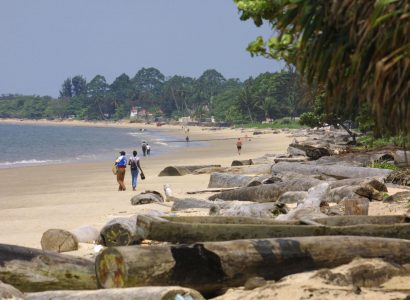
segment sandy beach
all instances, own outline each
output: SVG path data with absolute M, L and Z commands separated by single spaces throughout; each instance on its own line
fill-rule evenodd
M 163 184 L 170 184 L 174 195 L 178 197 L 187 196 L 185 192 L 206 189 L 209 179 L 209 174 L 172 177 L 158 177 L 159 172 L 166 166 L 175 165 L 221 164 L 223 166 L 230 166 L 232 160 L 256 158 L 268 153 L 284 153 L 292 138 L 285 133 L 252 136 L 253 130 L 229 129 L 212 130 L 201 127 L 190 127 L 190 140 L 208 140 L 205 147 L 193 147 L 188 144 L 177 151 L 155 157 L 142 157 L 141 162 L 146 178 L 145 182 L 140 180 L 136 192 L 131 190 L 131 177 L 128 169 L 125 178 L 127 191 L 118 193 L 116 179 L 111 170 L 112 164 L 118 153 L 113 153 L 113 160 L 96 163 L 79 163 L 0 169 L 0 189 L 1 193 L 0 212 L 0 225 L 3 229 L 0 234 L 0 242 L 10 244 L 39 248 L 43 232 L 52 228 L 71 230 L 86 225 L 94 226 L 98 229 L 113 217 L 124 216 L 154 210 L 169 212 L 170 202 L 163 205 L 147 204 L 149 205 L 132 206 L 129 201 L 133 195 L 145 190 L 155 190 L 163 193 Z M 160 129 L 165 132 L 184 138 L 185 134 L 181 127 L 168 125 L 159 128 L 154 125 L 122 123 L 98 123 L 97 126 L 117 126 Z M 2 122 L 21 122 L 29 124 L 62 124 L 95 126 L 94 123 L 75 121 L 56 122 L 7 120 Z M 244 139 L 242 155 L 237 154 L 235 143 L 236 138 L 246 136 L 252 137 L 250 141 Z M 69 253 L 76 255 L 89 255 L 91 245 L 81 244 L 79 251 Z M 201 195 L 197 198 L 204 198 L 209 195 Z M 135 149 L 140 150 L 138 144 Z

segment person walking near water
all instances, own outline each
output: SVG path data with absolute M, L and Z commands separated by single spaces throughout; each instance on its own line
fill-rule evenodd
M 146 152 L 149 157 L 150 155 L 151 147 L 147 142 L 146 148 Z
M 147 146 L 146 142 L 144 140 L 141 147 L 142 147 L 143 156 L 145 157 L 146 156 Z
M 188 144 L 189 140 L 189 136 L 186 136 L 186 141 Z
M 236 142 L 237 150 L 239 155 L 241 154 L 242 142 L 240 138 L 238 138 Z
M 125 151 L 121 151 L 120 154 L 120 156 L 116 159 L 115 164 L 117 168 L 117 181 L 119 185 L 118 191 L 125 191 L 126 189 L 124 182 L 125 172 L 126 171 L 127 159 L 125 155 L 126 154 Z
M 129 166 L 130 164 L 131 172 L 131 178 L 133 191 L 135 191 L 137 186 L 137 182 L 139 171 L 141 171 L 141 176 L 144 177 L 144 174 L 141 167 L 140 163 L 140 159 L 137 155 L 137 151 L 135 149 L 133 152 L 133 156 L 130 157 L 128 163 Z

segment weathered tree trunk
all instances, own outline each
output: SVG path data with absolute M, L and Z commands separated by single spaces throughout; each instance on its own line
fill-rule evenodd
M 75 289 L 96 289 L 96 283 L 94 265 L 92 261 L 80 258 L 29 248 L 11 245 L 0 244 L 0 280 L 13 286 L 23 292 L 30 292 L 50 290 Z
M 406 151 L 398 150 L 393 155 L 395 164 L 401 167 L 406 167 L 410 166 L 410 151 Z
M 386 185 L 380 180 L 376 178 L 350 178 L 348 179 L 337 180 L 330 182 L 329 183 L 330 189 L 338 188 L 339 187 L 346 186 L 367 185 L 367 184 L 371 186 L 378 191 L 383 192 L 388 192 Z
M 138 243 L 143 239 L 140 233 L 137 228 L 137 216 L 135 215 L 128 218 L 116 218 L 111 220 L 101 229 L 100 234 L 100 241 L 102 245 L 107 246 L 125 246 L 134 244 Z
M 226 173 L 212 173 L 209 181 L 208 188 L 224 188 L 237 187 L 254 186 L 262 184 L 265 180 L 270 178 L 271 176 L 267 175 L 261 176 L 250 176 L 234 174 Z
M 274 161 L 275 163 L 284 162 L 302 162 L 307 161 L 307 157 L 277 157 L 279 158 L 275 158 Z
M 173 203 L 171 210 L 172 211 L 179 211 L 192 208 L 211 208 L 215 203 L 214 201 L 195 199 L 197 198 L 184 198 L 182 199 L 174 198 L 172 199 Z
M 345 208 L 345 215 L 368 215 L 369 201 L 367 198 L 361 197 L 355 197 L 355 198 L 343 200 Z
M 249 165 L 253 165 L 253 163 L 251 159 L 246 159 L 248 160 L 236 160 L 232 161 L 231 166 L 236 166 Z
M 349 166 L 340 164 L 338 165 L 319 165 L 303 163 L 295 163 L 281 162 L 272 166 L 272 170 L 273 174 L 281 173 L 286 172 L 296 172 L 307 175 L 318 174 L 326 175 L 334 177 L 338 179 L 354 178 L 373 177 L 379 176 L 380 177 L 384 177 L 388 176 L 391 172 L 391 170 L 372 168 Z
M 273 218 L 277 215 L 283 213 L 287 213 L 288 211 L 287 207 L 283 204 L 279 204 L 271 202 L 265 203 L 259 203 L 239 201 L 223 201 L 214 204 L 210 209 L 209 215 L 232 216 L 252 217 L 257 218 Z
M 192 172 L 194 174 L 210 174 L 216 172 L 223 173 L 244 174 L 271 174 L 271 169 L 272 163 L 268 163 L 270 164 L 247 165 L 243 166 L 223 167 L 211 167 L 198 169 Z
M 89 226 L 84 226 L 75 229 L 71 231 L 60 229 L 50 229 L 43 233 L 41 240 L 41 246 L 43 250 L 48 251 L 61 252 L 74 251 L 78 249 L 78 242 L 88 243 L 93 242 L 97 240 L 99 235 L 99 231 L 93 227 Z
M 164 202 L 164 198 L 161 193 L 157 191 L 147 190 L 146 190 L 132 197 L 130 201 L 132 205 L 138 205 L 152 203 L 160 203 Z
M 318 146 L 314 146 L 303 143 L 293 143 L 288 146 L 294 148 L 301 150 L 307 154 L 305 155 L 311 159 L 316 160 L 323 156 L 330 156 L 330 152 L 328 148 Z
M 176 222 L 179 220 L 169 221 L 160 218 L 145 216 L 141 216 L 138 220 L 138 226 L 144 238 L 152 240 L 176 243 L 190 243 L 202 241 L 225 241 L 237 239 L 262 238 L 305 236 L 342 235 L 361 235 L 385 237 L 395 238 L 410 239 L 410 224 L 406 223 L 382 225 L 374 224 L 368 224 L 348 226 L 323 226 L 289 225 L 289 222 L 283 223 L 279 222 L 275 223 L 249 224 L 244 224 L 198 223 Z M 298 224 L 302 223 L 300 220 Z
M 26 300 L 58 300 L 62 299 L 67 300 L 76 300 L 80 299 L 95 300 L 119 300 L 123 299 L 132 300 L 170 300 L 181 299 L 204 300 L 204 299 L 200 293 L 192 289 L 176 286 L 159 286 L 157 287 L 148 286 L 144 287 L 115 289 L 104 289 L 89 291 L 49 291 L 37 293 L 30 293 L 26 294 Z M 176 298 L 178 294 L 181 298 Z
M 172 245 L 144 247 L 139 246 L 107 248 L 96 258 L 96 272 L 99 285 L 104 288 L 125 287 L 153 285 L 180 285 L 196 289 L 206 295 L 215 293 L 224 288 L 243 285 L 250 277 L 260 276 L 268 280 L 277 280 L 287 275 L 322 268 L 330 268 L 347 263 L 357 256 L 368 258 L 382 257 L 390 261 L 403 264 L 410 262 L 410 241 L 395 239 L 343 236 L 336 237 L 327 236 L 325 237 L 307 237 L 254 240 L 239 240 L 223 242 L 208 242 L 189 245 Z
M 0 299 L 20 300 L 25 300 L 26 298 L 24 294 L 17 289 L 10 285 L 6 284 L 5 284 L 0 281 Z
M 221 165 L 195 165 L 191 166 L 169 166 L 165 168 L 160 172 L 158 176 L 184 176 L 182 175 L 190 174 L 194 171 L 198 169 L 206 168 L 211 167 L 221 167 Z
M 397 215 L 375 216 L 359 216 L 352 215 L 350 216 L 335 216 L 323 218 L 315 219 L 315 221 L 328 226 L 347 226 L 351 225 L 374 224 L 378 224 L 383 225 L 399 223 L 406 223 L 410 222 L 410 218 L 405 215 Z
M 306 191 L 310 188 L 322 182 L 320 180 L 312 178 L 308 178 L 302 179 L 298 178 L 285 182 L 281 182 L 270 184 L 266 184 L 254 187 L 246 187 L 237 189 L 230 191 L 219 193 L 208 198 L 211 200 L 219 199 L 226 200 L 238 200 L 242 201 L 265 202 L 273 202 L 277 201 L 282 194 L 288 191 Z
M 160 218 L 172 222 L 182 223 L 217 224 L 256 224 L 289 225 L 297 225 L 302 224 L 298 221 L 281 222 L 273 219 L 261 218 L 246 217 L 230 216 L 164 216 Z

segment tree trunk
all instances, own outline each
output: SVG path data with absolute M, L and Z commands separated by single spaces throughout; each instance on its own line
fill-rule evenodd
M 349 262 L 358 255 L 364 258 L 378 258 L 382 257 L 390 261 L 401 264 L 410 262 L 410 241 L 395 239 L 343 236 L 337 237 L 327 236 L 325 237 L 306 237 L 273 239 L 241 240 L 222 242 L 207 242 L 190 245 L 169 245 L 145 247 L 140 246 L 107 248 L 96 258 L 96 272 L 99 285 L 104 288 L 143 286 L 150 285 L 180 285 L 196 289 L 206 296 L 213 295 L 224 288 L 243 285 L 249 278 L 259 276 L 269 280 L 277 280 L 287 275 L 322 268 L 332 268 Z
M 361 235 L 397 238 L 410 239 L 410 223 L 381 225 L 375 224 L 368 224 L 348 226 L 318 226 L 296 225 L 287 225 L 291 222 L 280 223 L 282 222 L 263 224 L 248 224 L 244 223 L 240 224 L 202 223 L 189 223 L 174 221 L 168 221 L 161 218 L 145 216 L 139 216 L 138 221 L 138 227 L 144 238 L 152 240 L 175 243 L 190 243 L 202 241 L 225 241 L 239 239 L 264 238 L 306 236 L 341 235 Z
M 391 172 L 391 170 L 372 168 L 350 166 L 339 164 L 341 165 L 318 165 L 303 163 L 296 163 L 281 162 L 272 166 L 272 170 L 273 174 L 279 173 L 290 172 L 295 172 L 306 175 L 310 175 L 314 174 L 331 176 L 338 179 L 355 178 L 375 177 L 378 176 L 383 178 L 388 176 Z
M 315 221 L 328 226 L 347 226 L 352 225 L 373 224 L 378 224 L 383 225 L 399 223 L 406 223 L 410 222 L 410 218 L 405 215 L 375 216 L 359 216 L 352 215 L 350 216 L 335 216 L 323 218 L 315 219 Z
M 253 163 L 251 159 L 246 159 L 248 160 L 236 160 L 232 161 L 231 166 L 238 166 L 249 165 L 253 165 Z
M 169 166 L 165 168 L 160 172 L 158 176 L 184 176 L 182 175 L 190 174 L 194 171 L 198 169 L 206 168 L 211 167 L 221 167 L 221 165 L 195 165 L 191 166 Z
M 212 173 L 209 181 L 208 188 L 223 188 L 238 187 L 242 187 L 250 185 L 254 186 L 257 185 L 256 183 L 262 184 L 263 181 L 271 177 L 271 176 L 267 175 L 259 176 L 250 176 L 234 174 L 226 173 Z
M 183 223 L 214 224 L 256 224 L 287 225 L 285 224 L 292 225 L 297 225 L 302 224 L 298 221 L 279 222 L 273 219 L 259 218 L 248 217 L 226 216 L 164 216 L 160 218 L 172 222 Z M 143 218 L 147 217 L 144 214 Z M 149 223 L 149 220 L 144 221 Z
M 6 284 L 5 284 L 0 281 L 0 299 L 20 300 L 25 300 L 26 298 L 24 294 L 17 289 L 10 285 Z
M 287 206 L 272 202 L 264 203 L 259 203 L 239 201 L 220 201 L 219 203 L 215 203 L 210 209 L 209 215 L 230 216 L 240 216 L 244 217 L 265 218 L 273 218 L 279 214 L 288 212 Z
M 204 299 L 200 293 L 192 289 L 176 286 L 169 286 L 157 287 L 148 286 L 144 287 L 115 289 L 104 289 L 89 291 L 49 291 L 38 293 L 30 293 L 26 294 L 26 300 L 58 300 L 62 299 L 67 300 L 76 300 L 80 299 L 95 300 L 119 300 L 123 299 L 132 300 L 170 300 L 181 299 L 204 300 Z M 180 294 L 180 298 L 176 297 Z
M 23 292 L 30 292 L 50 290 L 75 289 L 96 289 L 96 284 L 94 265 L 92 261 L 80 258 L 29 248 L 12 245 L 0 244 L 0 280 L 15 287 Z
M 112 246 L 125 246 L 139 243 L 143 239 L 140 233 L 137 228 L 137 216 L 135 215 L 128 218 L 116 218 L 111 220 L 101 229 L 100 234 L 100 243 L 105 246 L 111 247 Z
M 369 201 L 367 198 L 361 197 L 356 197 L 352 199 L 346 199 L 342 201 L 344 201 L 345 211 L 345 215 L 368 215 Z
M 41 244 L 42 250 L 49 251 L 58 252 L 62 252 L 73 251 L 78 250 L 78 242 L 89 243 L 98 240 L 99 234 L 98 230 L 90 226 L 84 226 L 75 229 L 71 231 L 67 231 L 62 229 L 50 229 L 43 233 L 41 240 Z
M 322 182 L 320 180 L 312 178 L 299 178 L 285 182 L 281 182 L 270 184 L 266 184 L 253 187 L 245 187 L 237 189 L 230 191 L 223 192 L 209 197 L 210 200 L 220 199 L 225 200 L 238 200 L 242 201 L 265 202 L 273 202 L 277 201 L 282 194 L 288 191 L 306 191 L 310 188 Z

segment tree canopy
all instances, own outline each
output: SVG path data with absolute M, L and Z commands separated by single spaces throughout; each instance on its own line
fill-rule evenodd
M 328 110 L 353 109 L 366 104 L 373 113 L 377 132 L 385 133 L 410 132 L 410 2 L 406 0 L 340 0 L 336 1 L 322 0 L 234 0 L 241 14 L 241 20 L 252 19 L 258 27 L 267 21 L 276 35 L 267 39 L 259 37 L 249 45 L 248 50 L 254 55 L 262 55 L 270 58 L 281 59 L 295 65 L 302 76 L 311 84 L 322 86 L 325 92 L 324 101 Z

